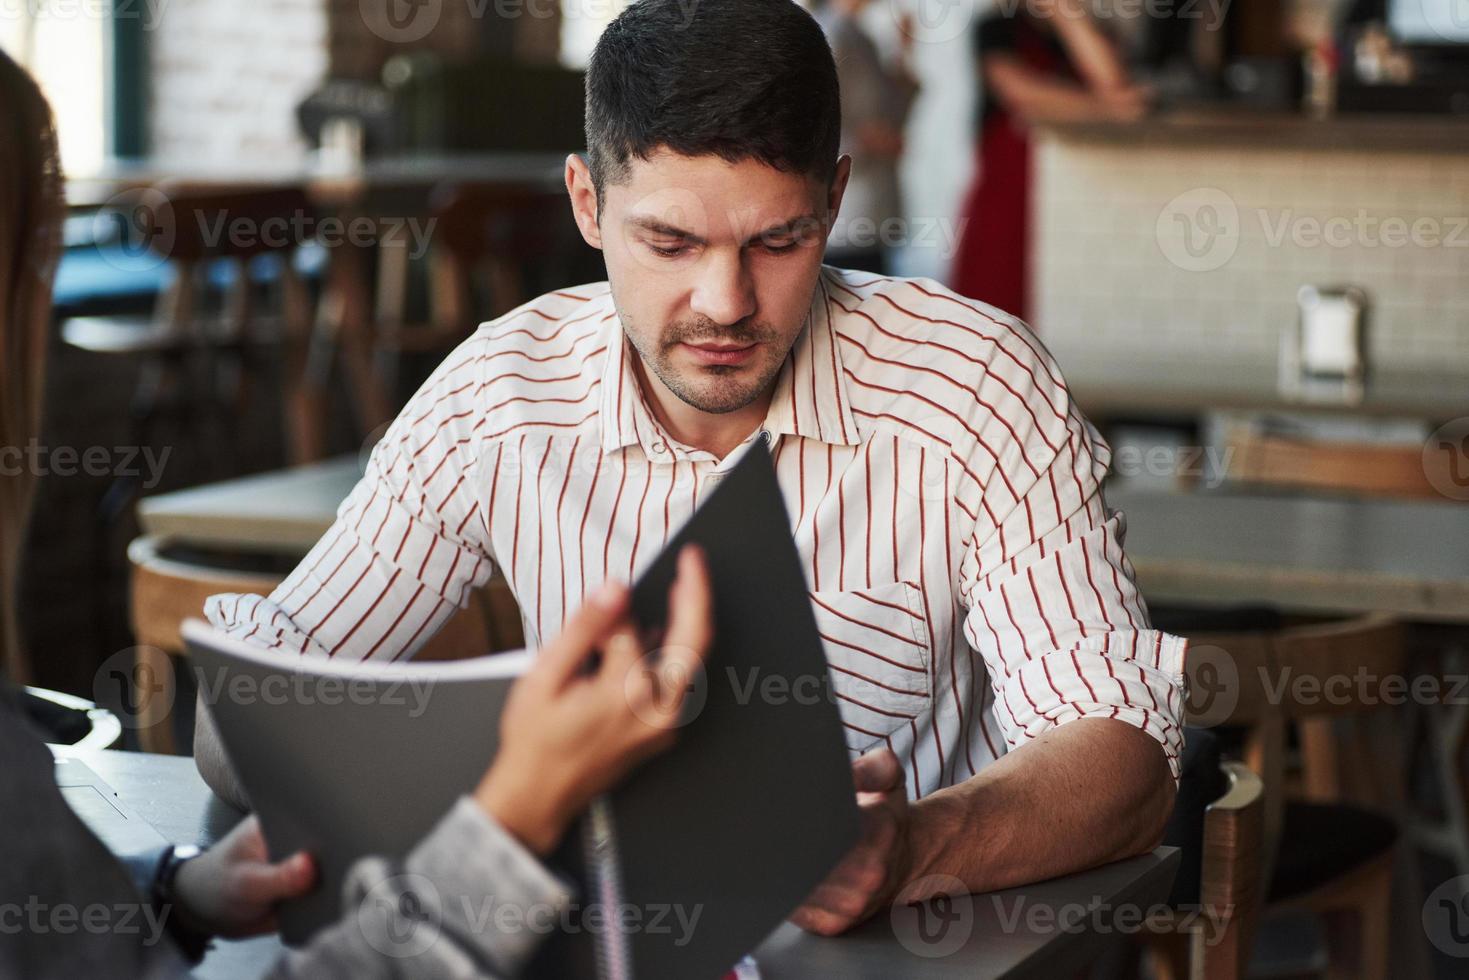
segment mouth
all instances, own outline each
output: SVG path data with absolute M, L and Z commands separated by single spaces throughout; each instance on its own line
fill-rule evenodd
M 682 347 L 693 355 L 696 360 L 707 365 L 738 365 L 746 362 L 760 346 L 758 342 L 746 345 L 738 345 L 701 342 L 697 343 L 681 343 Z

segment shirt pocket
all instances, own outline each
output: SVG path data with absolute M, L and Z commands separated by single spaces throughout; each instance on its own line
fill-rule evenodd
M 819 591 L 810 593 L 813 612 L 828 662 L 832 692 L 842 718 L 848 747 L 859 752 L 884 742 L 890 734 L 909 725 L 928 711 L 930 702 L 929 653 L 919 590 L 909 583 L 899 582 L 855 591 Z

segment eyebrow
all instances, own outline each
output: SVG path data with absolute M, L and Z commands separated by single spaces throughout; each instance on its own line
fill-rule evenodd
M 681 239 L 694 244 L 707 244 L 706 240 L 688 231 L 666 223 L 650 216 L 635 216 L 625 219 L 624 223 L 651 233 Z M 745 245 L 766 237 L 790 233 L 802 225 L 815 222 L 817 218 L 813 212 L 808 212 L 801 215 L 778 222 L 757 232 L 740 244 Z

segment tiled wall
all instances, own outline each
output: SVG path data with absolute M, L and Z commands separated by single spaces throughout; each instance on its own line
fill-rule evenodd
M 248 4 L 226 0 L 170 0 L 148 42 L 152 64 L 150 76 L 150 110 L 152 151 L 162 158 L 218 167 L 292 163 L 305 153 L 295 120 L 296 104 L 319 84 L 327 68 L 327 13 L 323 0 L 254 0 Z
M 1302 284 L 1365 287 L 1373 302 L 1369 344 L 1371 363 L 1380 369 L 1469 371 L 1469 155 L 1444 152 L 1305 150 L 1190 145 L 1186 140 L 1143 146 L 1115 140 L 1089 140 L 1050 134 L 1041 138 L 1037 166 L 1034 320 L 1043 337 L 1064 363 L 1079 356 L 1145 357 L 1152 361 L 1272 362 L 1277 358 L 1281 334 L 1296 322 L 1296 294 Z
M 302 162 L 306 149 L 296 123 L 296 108 L 327 76 L 376 80 L 386 60 L 403 52 L 430 52 L 452 59 L 466 57 L 476 51 L 498 8 L 493 4 L 459 0 L 423 7 L 421 27 L 414 18 L 401 36 L 384 27 L 384 0 L 168 0 L 149 39 L 152 151 L 162 159 L 225 167 L 288 166 Z

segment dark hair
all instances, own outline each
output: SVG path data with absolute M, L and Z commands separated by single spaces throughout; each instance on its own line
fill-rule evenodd
M 44 361 L 50 320 L 51 290 L 59 249 L 63 213 L 62 182 L 55 129 L 49 107 L 34 81 L 12 60 L 0 51 L 0 193 L 0 446 L 23 446 L 39 432 Z M 35 489 L 35 474 L 27 473 L 0 480 L 0 675 L 23 681 L 30 674 L 21 650 L 15 606 L 21 542 Z
M 591 177 L 600 203 L 606 186 L 627 179 L 631 158 L 646 159 L 660 147 L 684 156 L 716 155 L 733 163 L 754 159 L 783 171 L 832 180 L 840 148 L 841 111 L 837 74 L 830 47 L 818 22 L 792 0 L 636 0 L 610 24 L 597 43 L 586 74 L 585 124 Z

